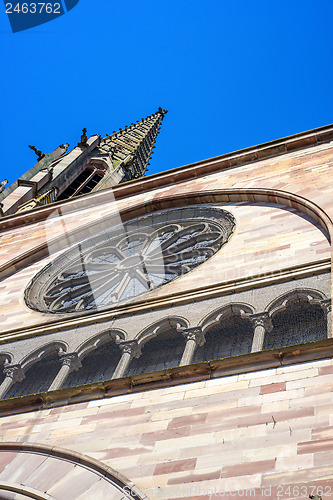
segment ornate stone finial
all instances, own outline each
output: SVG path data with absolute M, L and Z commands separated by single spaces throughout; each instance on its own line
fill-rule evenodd
M 33 145 L 29 145 L 29 148 L 33 150 L 36 154 L 38 158 L 38 162 L 39 161 L 45 157 L 45 154 L 44 154 L 34 146 Z
M 6 180 L 5 178 L 4 180 L 0 182 L 0 193 L 2 193 L 4 191 L 5 187 L 8 182 L 7 178 Z
M 88 139 L 86 134 L 88 129 L 84 128 L 82 130 L 81 140 L 78 144 L 78 146 L 82 147 L 82 146 L 86 147 L 88 145 L 87 142 Z
M 158 110 L 158 112 L 164 116 L 164 115 L 168 113 L 168 110 L 162 109 L 162 107 L 159 107 Z

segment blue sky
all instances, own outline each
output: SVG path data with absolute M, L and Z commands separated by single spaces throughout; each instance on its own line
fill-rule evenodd
M 88 134 L 98 133 L 104 135 L 155 112 L 159 105 L 169 110 L 158 138 L 149 173 L 154 173 L 332 123 L 333 38 L 332 33 L 333 3 L 329 0 L 295 0 L 291 1 L 231 0 L 149 0 L 118 2 L 111 0 L 80 0 L 77 6 L 60 18 L 39 27 L 13 34 L 3 6 L 0 15 L 0 41 L 2 49 L 2 94 L 1 147 L 2 153 L 1 180 L 6 177 L 12 182 L 35 164 L 35 155 L 27 146 L 31 143 L 47 154 L 62 143 L 69 142 L 73 148 L 79 140 L 82 128 L 87 126 Z

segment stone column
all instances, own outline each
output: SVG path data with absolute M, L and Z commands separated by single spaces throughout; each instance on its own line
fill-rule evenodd
M 267 313 L 261 313 L 259 314 L 255 314 L 250 316 L 250 320 L 253 326 L 254 330 L 253 340 L 252 345 L 251 352 L 257 352 L 262 350 L 263 348 L 265 333 L 271 331 L 273 327 L 271 320 Z
M 332 338 L 333 337 L 332 330 L 332 317 L 331 302 L 329 298 L 328 300 L 321 301 L 320 305 L 326 315 L 327 325 L 327 336 L 328 338 Z
M 0 399 L 3 399 L 6 394 L 12 385 L 17 382 L 21 382 L 25 377 L 24 373 L 22 369 L 19 365 L 11 365 L 13 366 L 9 366 L 5 367 L 3 371 L 5 375 L 5 378 L 0 386 Z
M 120 378 L 124 376 L 130 362 L 132 358 L 139 358 L 141 354 L 141 350 L 139 346 L 136 341 L 130 341 L 119 344 L 120 349 L 123 351 L 122 355 L 115 370 L 113 374 L 112 379 Z
M 203 333 L 201 327 L 194 327 L 196 328 L 185 329 L 182 333 L 186 340 L 185 348 L 179 366 L 187 365 L 191 363 L 194 355 L 195 350 L 198 345 L 201 346 L 205 343 L 205 338 Z
M 62 365 L 58 373 L 51 384 L 48 390 L 49 391 L 57 390 L 61 388 L 70 372 L 74 370 L 77 371 L 81 367 L 81 363 L 78 357 L 78 353 L 72 353 L 70 354 L 66 354 L 61 356 Z

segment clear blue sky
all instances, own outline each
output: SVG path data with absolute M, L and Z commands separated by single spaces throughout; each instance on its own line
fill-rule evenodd
M 333 121 L 333 38 L 332 34 L 333 2 L 329 0 L 285 0 L 279 1 L 257 0 L 140 0 L 115 1 L 111 0 L 80 0 L 77 6 L 60 18 L 36 28 L 12 34 L 4 6 L 0 6 L 0 35 L 2 54 L 1 180 L 6 177 L 12 182 L 35 163 L 35 154 L 27 147 L 30 143 L 47 153 L 62 143 L 69 142 L 72 147 L 79 141 L 82 127 L 87 127 L 88 134 L 97 133 L 104 135 L 155 112 L 159 105 L 169 110 L 158 138 L 149 173 L 154 173 L 328 124 Z

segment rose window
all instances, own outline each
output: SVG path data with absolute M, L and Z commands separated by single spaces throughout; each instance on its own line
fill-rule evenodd
M 211 257 L 227 242 L 234 228 L 234 220 L 231 214 L 219 208 L 196 206 L 179 209 L 174 209 L 156 213 L 141 217 L 100 233 L 66 251 L 38 273 L 27 288 L 25 296 L 27 304 L 34 309 L 56 313 L 62 313 L 107 308 L 133 299 L 157 288 L 187 273 Z

